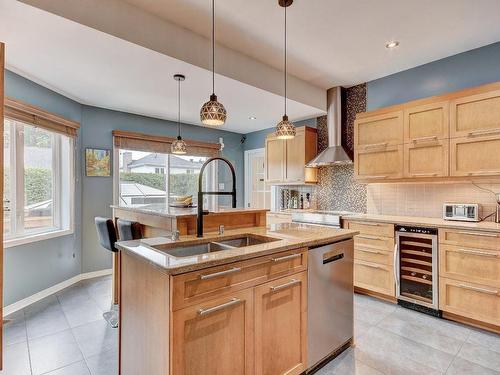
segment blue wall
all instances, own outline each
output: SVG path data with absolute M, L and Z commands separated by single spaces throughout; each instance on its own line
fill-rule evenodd
M 81 163 L 81 154 L 77 151 L 76 166 L 76 172 L 77 180 L 75 186 L 75 233 L 71 235 L 40 241 L 33 243 L 4 249 L 4 305 L 8 305 L 77 275 L 81 273 L 82 258 L 81 249 L 81 192 L 81 181 L 80 177 Z M 82 115 L 82 106 L 78 103 L 43 87 L 9 71 L 5 71 L 5 87 L 6 95 L 43 108 L 49 111 L 81 123 Z M 77 141 L 77 150 L 82 146 L 80 137 Z
M 477 86 L 482 84 L 500 81 L 500 42 L 452 56 L 375 80 L 367 83 L 367 110 L 371 110 L 416 99 L 460 90 L 465 88 Z
M 249 133 L 245 135 L 246 139 L 244 145 L 244 151 L 249 150 L 261 148 L 265 147 L 265 139 L 267 135 L 275 131 L 275 127 L 265 129 Z M 302 120 L 294 123 L 296 127 L 304 126 L 306 125 L 310 127 L 316 128 L 316 117 L 311 119 Z
M 76 196 L 75 207 L 75 234 L 5 249 L 4 256 L 4 305 L 8 305 L 20 300 L 81 273 L 111 268 L 111 256 L 98 245 L 93 218 L 98 215 L 105 216 L 111 215 L 113 188 L 112 178 L 98 177 L 86 177 L 82 163 L 85 147 L 93 147 L 112 148 L 112 130 L 117 129 L 141 132 L 157 135 L 176 136 L 176 123 L 131 114 L 82 105 L 7 70 L 5 86 L 7 96 L 35 105 L 73 120 L 78 121 L 81 125 L 77 142 Z M 186 138 L 212 142 L 218 142 L 219 137 L 223 137 L 225 145 L 223 153 L 235 166 L 237 175 L 238 205 L 243 206 L 244 175 L 243 170 L 243 146 L 240 141 L 241 134 L 189 125 L 183 125 L 183 134 Z M 222 179 L 227 174 L 221 173 Z

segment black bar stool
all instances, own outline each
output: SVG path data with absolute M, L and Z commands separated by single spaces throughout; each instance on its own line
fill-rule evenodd
M 119 239 L 121 241 L 125 241 L 141 239 L 143 238 L 142 232 L 142 228 L 141 224 L 137 222 L 133 222 L 128 220 L 118 219 L 117 224 Z
M 100 243 L 103 248 L 114 253 L 118 251 L 115 246 L 117 240 L 117 236 L 114 224 L 112 219 L 108 218 L 100 217 L 95 217 L 95 223 Z M 111 309 L 103 314 L 104 319 L 114 328 L 118 327 L 119 318 L 118 305 L 112 304 Z

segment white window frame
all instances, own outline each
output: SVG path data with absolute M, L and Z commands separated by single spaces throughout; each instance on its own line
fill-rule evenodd
M 120 208 L 120 182 L 119 178 L 120 172 L 120 148 L 113 145 L 113 205 Z M 215 191 L 218 184 L 217 161 L 210 164 L 205 172 L 210 174 L 210 178 L 209 182 L 212 186 L 209 191 Z M 168 198 L 170 195 L 170 157 L 172 154 L 168 153 L 167 155 L 164 173 L 166 181 L 166 194 Z M 205 196 L 204 209 L 208 202 L 208 207 L 215 209 L 218 209 L 217 196 Z
M 32 230 L 24 231 L 24 133 L 23 129 L 25 125 L 36 127 L 35 125 L 15 120 L 10 120 L 14 125 L 11 129 L 10 155 L 11 167 L 15 172 L 10 177 L 11 205 L 11 226 L 12 232 L 8 235 L 4 235 L 4 247 L 8 248 L 52 238 L 74 234 L 75 164 L 75 139 L 69 138 L 68 173 L 69 185 L 67 189 L 69 196 L 69 205 L 67 214 L 63 215 L 62 207 L 62 182 L 61 178 L 62 170 L 62 153 L 63 149 L 61 139 L 62 136 L 56 132 L 49 132 L 53 135 L 52 160 L 53 168 L 52 172 L 53 180 L 53 214 L 54 226 L 49 228 L 43 228 Z M 19 228 L 23 229 L 22 234 Z M 66 220 L 62 220 L 65 215 Z

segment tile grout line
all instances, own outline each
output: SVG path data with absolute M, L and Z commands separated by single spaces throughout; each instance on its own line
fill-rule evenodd
M 460 346 L 459 350 L 457 352 L 450 363 L 450 364 L 444 373 L 445 374 L 446 374 L 451 366 L 459 355 L 460 352 L 465 344 L 469 338 L 472 332 L 470 329 L 466 337 Z
M 30 341 L 28 337 L 27 327 L 26 312 L 24 308 L 22 311 L 23 315 L 23 319 L 24 323 L 26 340 L 26 344 L 28 352 L 28 360 L 29 362 L 30 374 L 33 375 L 32 361 L 31 358 Z

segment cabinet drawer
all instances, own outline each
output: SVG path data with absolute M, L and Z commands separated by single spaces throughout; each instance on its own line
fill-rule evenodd
M 385 180 L 390 179 L 399 179 L 403 177 L 404 147 L 403 145 L 397 145 L 395 146 L 389 146 L 371 147 L 363 149 L 356 149 L 355 154 L 354 161 L 355 177 L 361 179 Z
M 392 266 L 394 259 L 394 253 L 386 251 L 377 250 L 369 248 L 362 246 L 356 246 L 354 249 L 354 259 L 363 261 L 376 263 L 379 264 Z
M 500 159 L 498 156 L 498 151 L 500 148 L 500 130 L 497 135 L 477 137 L 467 137 L 450 139 L 450 176 L 493 176 L 500 175 Z
M 500 325 L 500 292 L 498 288 L 468 282 L 458 281 L 442 277 L 440 277 L 440 309 L 447 312 L 498 326 Z
M 441 245 L 439 261 L 441 276 L 460 280 L 480 283 L 494 286 L 500 289 L 500 251 L 492 250 L 486 250 L 461 246 Z
M 371 235 L 377 237 L 383 237 L 394 238 L 394 224 L 388 224 L 384 223 L 357 221 L 348 221 L 348 229 L 359 231 L 361 235 Z
M 284 276 L 307 269 L 307 249 L 300 249 L 282 252 L 253 259 L 205 269 L 178 275 L 172 277 L 172 310 L 176 310 L 205 300 L 214 297 L 219 296 L 253 286 Z
M 354 237 L 354 242 L 355 248 L 360 247 L 367 248 L 375 250 L 387 251 L 392 252 L 394 251 L 394 239 L 391 237 L 384 237 L 362 233 Z M 393 229 L 391 226 L 390 230 L 392 231 Z
M 442 244 L 460 246 L 484 249 L 500 250 L 500 233 L 490 232 L 483 232 L 465 229 L 461 230 L 439 228 L 439 242 Z
M 403 111 L 397 111 L 389 113 L 363 118 L 356 120 L 354 126 L 354 145 L 356 149 L 361 149 L 368 147 L 379 145 L 398 145 L 403 143 Z
M 354 286 L 380 293 L 389 296 L 395 297 L 395 284 L 393 267 L 388 265 L 383 265 L 370 262 L 366 262 L 358 260 L 354 260 Z

